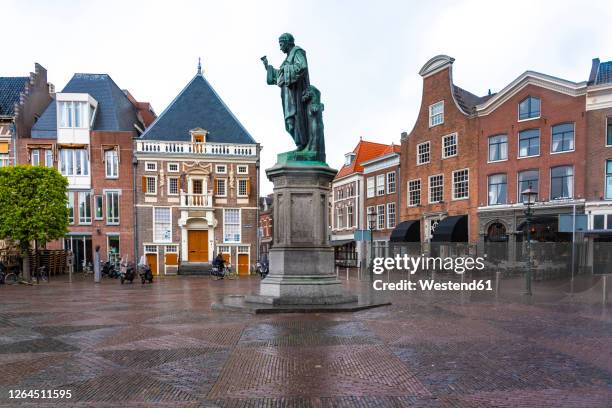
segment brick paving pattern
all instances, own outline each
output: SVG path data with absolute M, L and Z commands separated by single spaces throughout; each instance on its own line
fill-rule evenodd
M 451 293 L 436 294 L 423 292 L 386 294 L 394 305 L 355 313 L 256 315 L 211 311 L 211 306 L 221 295 L 254 292 L 259 280 L 212 281 L 201 277 L 174 277 L 156 281 L 153 285 L 122 285 L 109 279 L 98 285 L 77 278 L 72 284 L 59 280 L 39 286 L 0 286 L 0 406 L 64 407 L 426 407 L 608 407 L 612 398 L 612 309 L 582 296 L 575 299 L 537 287 L 542 295 L 529 300 L 510 289 L 505 297 Z M 9 390 L 71 390 L 71 400 L 9 399 Z M 366 285 L 353 281 L 347 283 L 351 290 L 364 292 Z

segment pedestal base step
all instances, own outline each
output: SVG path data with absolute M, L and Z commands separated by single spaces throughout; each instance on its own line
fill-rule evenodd
M 326 313 L 355 312 L 367 309 L 384 306 L 391 305 L 391 302 L 385 301 L 379 301 L 368 299 L 358 299 L 354 296 L 348 295 L 347 298 L 351 298 L 355 300 L 341 303 L 329 304 L 292 304 L 274 303 L 274 298 L 263 297 L 258 295 L 242 296 L 244 295 L 230 295 L 224 297 L 221 301 L 212 305 L 212 310 L 227 311 L 234 311 L 257 314 L 296 313 Z M 252 302 L 256 299 L 263 300 L 260 302 Z M 271 303 L 264 303 L 263 301 L 268 301 Z

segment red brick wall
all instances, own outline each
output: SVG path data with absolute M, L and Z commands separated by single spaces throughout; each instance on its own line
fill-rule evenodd
M 606 147 L 606 120 L 608 117 L 612 118 L 612 108 L 605 109 L 586 111 L 587 133 L 586 174 L 585 181 L 585 195 L 588 200 L 601 200 L 605 195 L 605 180 L 604 176 L 606 160 L 612 160 L 612 147 Z
M 574 194 L 576 198 L 585 198 L 584 184 L 585 176 L 586 133 L 585 96 L 574 97 L 530 84 L 521 90 L 488 115 L 479 117 L 479 149 L 481 156 L 479 163 L 479 187 L 478 204 L 484 206 L 488 204 L 488 175 L 506 172 L 508 183 L 507 187 L 509 204 L 517 202 L 517 191 L 518 171 L 539 169 L 540 178 L 539 193 L 539 200 L 550 200 L 550 168 L 561 165 L 574 165 Z M 566 122 L 575 122 L 575 152 L 551 154 L 552 126 Z M 518 135 L 521 130 L 540 128 L 540 156 L 531 158 L 518 158 Z M 494 163 L 488 163 L 488 137 L 499 134 L 508 134 L 508 160 Z M 541 118 L 518 122 L 518 104 L 529 95 L 541 98 Z
M 452 96 L 450 67 L 424 78 L 421 106 L 415 126 L 408 136 L 403 138 L 401 146 L 401 221 L 421 219 L 424 213 L 447 212 L 449 216 L 467 214 L 469 219 L 469 242 L 476 242 L 478 236 L 477 231 L 478 222 L 476 214 L 478 185 L 477 180 L 478 139 L 476 120 L 468 118 L 457 106 Z M 469 199 L 452 200 L 452 171 L 469 168 Z M 444 203 L 429 204 L 429 190 L 428 175 L 444 174 Z M 407 207 L 407 181 L 421 178 L 421 207 Z M 442 159 L 441 147 L 442 137 L 455 132 L 458 134 L 458 156 Z M 429 105 L 444 100 L 444 124 L 429 128 Z M 416 145 L 426 141 L 431 141 L 431 160 L 429 164 L 416 165 Z M 424 238 L 425 226 L 422 221 L 421 226 L 422 241 Z

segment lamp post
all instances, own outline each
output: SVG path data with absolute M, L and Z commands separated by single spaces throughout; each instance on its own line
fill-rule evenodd
M 532 296 L 531 283 L 532 279 L 531 250 L 531 238 L 530 234 L 531 224 L 532 210 L 531 206 L 535 203 L 538 193 L 531 188 L 531 182 L 528 186 L 528 188 L 521 193 L 523 199 L 523 203 L 527 204 L 524 212 L 526 217 L 527 233 L 527 246 L 528 254 L 527 263 L 526 286 L 526 295 Z
M 370 233 L 370 249 L 369 272 L 369 276 L 371 283 L 373 280 L 373 232 L 375 224 L 377 218 L 377 214 L 374 207 L 371 207 L 367 214 L 368 226 Z

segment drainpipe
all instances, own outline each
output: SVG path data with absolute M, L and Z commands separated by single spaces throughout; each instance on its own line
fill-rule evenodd
M 138 216 L 137 208 L 136 203 L 137 205 L 137 171 L 138 161 L 136 155 L 136 151 L 133 151 L 132 161 L 133 169 L 133 207 L 134 237 L 134 263 L 137 264 L 139 259 L 138 254 L 138 221 L 137 214 Z
M 16 127 L 14 119 L 13 118 L 13 122 L 12 122 L 10 127 L 12 144 L 13 156 L 13 166 L 17 165 L 17 136 Z
M 260 157 L 261 147 L 259 143 L 257 145 L 256 178 L 257 176 L 256 191 L 257 192 L 256 199 L 256 221 L 255 225 L 256 235 L 256 247 L 257 261 L 259 261 L 261 257 L 260 250 L 260 242 L 261 238 L 259 233 L 260 215 L 260 204 L 259 200 L 260 196 Z

